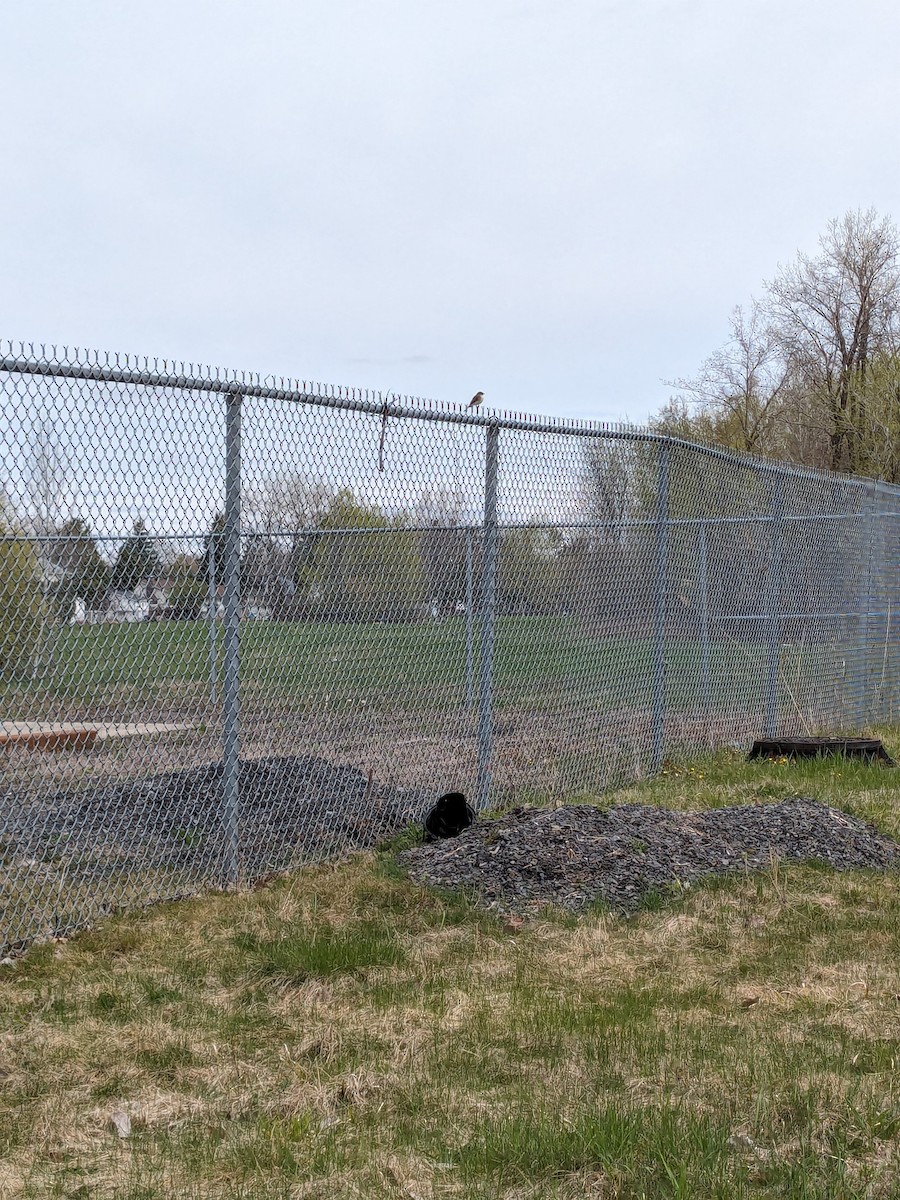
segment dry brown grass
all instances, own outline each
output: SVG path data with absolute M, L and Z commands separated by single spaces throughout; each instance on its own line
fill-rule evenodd
M 518 927 L 417 889 L 371 855 L 346 864 L 308 869 L 256 893 L 211 896 L 114 921 L 64 943 L 40 947 L 0 973 L 0 1196 L 195 1197 L 557 1197 L 890 1197 L 900 1193 L 897 1139 L 900 1132 L 900 879 L 896 876 L 836 875 L 814 868 L 783 868 L 694 891 L 630 920 L 599 911 L 578 920 L 549 916 Z M 887 775 L 820 766 L 798 776 L 774 765 L 743 767 L 723 756 L 630 792 L 629 799 L 699 804 L 803 790 L 898 826 Z M 131 1135 L 121 1139 L 111 1121 L 117 1111 L 131 1118 Z

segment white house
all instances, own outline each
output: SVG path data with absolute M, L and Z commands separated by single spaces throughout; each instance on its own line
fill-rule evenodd
M 143 593 L 136 591 L 110 591 L 104 616 L 106 621 L 115 622 L 127 622 L 144 621 L 149 618 L 150 608 L 150 600 L 146 593 L 146 589 L 142 589 Z

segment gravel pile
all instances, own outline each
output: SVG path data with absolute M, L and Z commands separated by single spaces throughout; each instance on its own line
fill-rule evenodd
M 226 841 L 222 802 L 222 768 L 220 762 L 139 780 L 92 785 L 77 791 L 62 791 L 25 805 L 16 793 L 0 794 L 0 850 L 7 866 L 17 862 L 62 867 L 82 878 L 98 877 L 153 864 L 205 874 L 223 861 Z M 279 756 L 240 763 L 240 853 L 243 870 L 249 878 L 307 858 L 318 858 L 350 849 L 371 846 L 419 818 L 433 797 L 417 789 L 403 789 L 373 782 L 357 770 L 311 756 Z
M 811 799 L 796 797 L 777 804 L 748 805 L 698 811 L 676 811 L 644 805 L 622 805 L 603 810 L 584 804 L 550 811 L 519 808 L 495 821 L 476 823 L 457 838 L 411 848 L 400 857 L 414 879 L 427 885 L 474 891 L 480 903 L 506 911 L 531 911 L 550 904 L 575 911 L 599 900 L 628 913 L 638 907 L 647 894 L 679 883 L 685 885 L 707 875 L 768 868 L 774 860 L 818 860 L 835 869 L 900 867 L 900 845 L 863 822 Z

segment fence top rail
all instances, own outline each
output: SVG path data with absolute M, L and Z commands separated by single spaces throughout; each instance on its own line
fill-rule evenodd
M 871 490 L 900 494 L 900 487 L 880 481 L 776 462 L 723 448 L 694 442 L 627 423 L 612 423 L 491 410 L 480 412 L 452 403 L 355 387 L 317 383 L 279 377 L 262 377 L 255 373 L 158 360 L 89 350 L 66 347 L 49 346 L 0 341 L 0 373 L 78 380 L 185 391 L 216 393 L 237 398 L 266 399 L 396 418 L 604 440 L 619 440 L 675 447 L 739 467 L 779 477 L 833 480 Z

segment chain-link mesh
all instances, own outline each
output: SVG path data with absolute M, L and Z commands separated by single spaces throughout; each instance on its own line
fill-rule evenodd
M 750 735 L 852 729 L 895 719 L 898 491 L 881 484 L 775 466 L 637 431 L 457 409 L 428 402 L 163 364 L 0 346 L 3 493 L 0 520 L 0 731 L 4 777 L 0 806 L 0 942 L 7 947 L 74 928 L 114 909 L 234 883 L 377 841 L 403 827 L 444 790 L 463 790 L 481 807 L 592 794 L 659 768 L 666 754 L 743 741 Z

